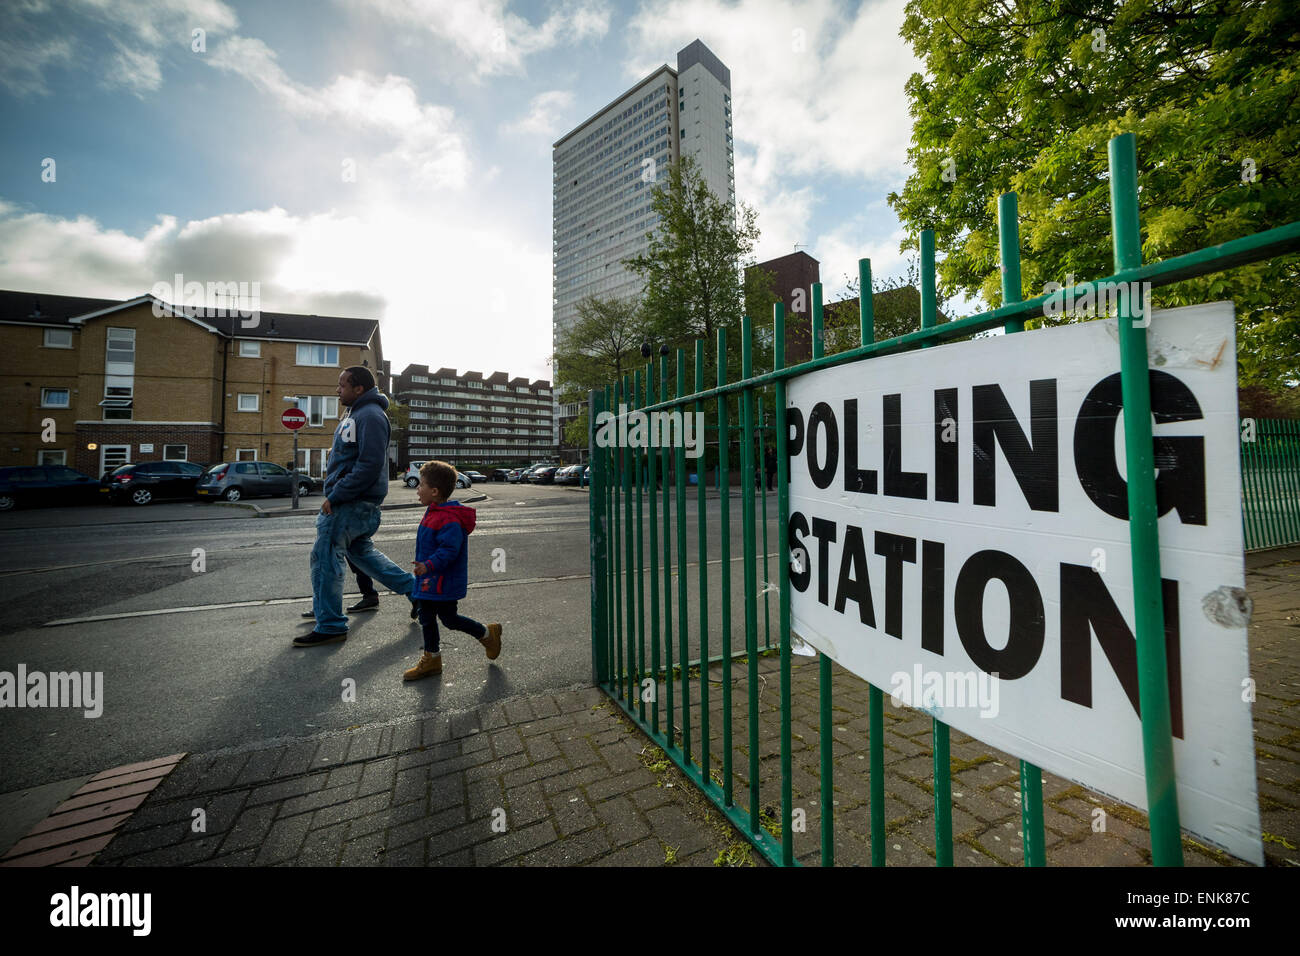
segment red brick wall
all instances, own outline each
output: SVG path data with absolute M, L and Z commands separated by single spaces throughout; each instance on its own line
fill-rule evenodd
M 131 462 L 163 460 L 164 444 L 187 444 L 187 460 L 202 464 L 212 464 L 220 461 L 220 435 L 218 429 L 212 426 L 160 425 L 144 425 L 127 422 L 106 422 L 91 424 L 78 424 L 74 459 L 68 462 L 71 467 L 95 477 L 99 476 L 101 450 L 103 445 L 131 445 Z M 140 452 L 139 447 L 141 443 L 154 445 L 153 452 Z M 86 448 L 91 442 L 101 446 L 93 450 Z

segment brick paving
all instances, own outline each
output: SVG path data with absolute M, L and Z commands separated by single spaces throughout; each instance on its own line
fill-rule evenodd
M 93 865 L 316 866 L 359 865 L 706 865 L 762 862 L 761 857 L 601 691 L 586 687 L 483 705 L 474 710 L 376 726 L 253 750 L 185 756 L 150 794 L 115 818 Z M 1259 796 L 1267 864 L 1300 866 L 1300 548 L 1248 556 L 1247 588 L 1256 604 L 1250 628 L 1251 667 L 1258 688 L 1254 716 Z M 954 861 L 957 866 L 1022 865 L 1017 761 L 953 730 L 951 737 Z M 889 703 L 885 696 L 886 864 L 923 867 L 935 862 L 930 717 Z M 1151 863 L 1145 815 L 1044 772 L 1044 812 L 1048 865 L 1143 865 Z M 866 684 L 838 666 L 832 666 L 836 864 L 869 865 Z M 804 865 L 820 864 L 818 668 L 814 659 L 796 657 L 792 669 L 792 789 L 804 823 L 794 834 L 796 857 Z M 759 659 L 759 795 L 764 820 L 779 821 L 779 661 L 771 655 Z M 735 805 L 748 808 L 747 667 L 733 667 L 733 778 Z M 712 769 L 720 781 L 722 666 L 709 668 Z M 1235 866 L 1242 862 L 1185 839 L 1185 861 L 1191 866 Z M 1106 810 L 1105 831 L 1092 830 L 1095 809 Z M 692 753 L 700 749 L 698 708 L 692 726 Z M 92 781 L 78 800 L 105 789 Z
M 1247 587 L 1255 605 L 1249 632 L 1251 667 L 1258 694 L 1253 708 L 1257 775 L 1266 865 L 1300 866 L 1300 614 L 1300 547 L 1248 556 Z M 1019 801 L 1019 761 L 953 729 L 950 744 L 953 814 L 954 866 L 1023 865 Z M 884 694 L 886 865 L 933 865 L 935 853 L 931 717 L 919 711 L 893 705 Z M 1093 791 L 1043 772 L 1046 857 L 1048 865 L 1117 866 L 1151 864 L 1146 815 Z M 832 665 L 835 864 L 870 865 L 867 683 L 837 665 Z M 792 806 L 804 812 L 804 828 L 794 827 L 795 857 L 804 865 L 820 865 L 819 678 L 816 658 L 793 657 L 791 670 Z M 780 826 L 779 658 L 774 654 L 759 657 L 759 813 Z M 732 662 L 733 781 L 735 805 L 749 808 L 748 667 Z M 722 749 L 722 664 L 709 668 L 711 768 L 719 768 Z M 1187 866 L 1241 866 L 1244 862 L 1184 838 L 1184 859 Z M 692 757 L 700 762 L 699 679 L 697 668 L 692 679 Z M 1105 831 L 1093 831 L 1095 809 L 1105 810 Z M 667 700 L 661 681 L 659 699 Z M 680 733 L 680 707 L 675 718 Z
M 382 726 L 247 752 L 187 756 L 94 859 L 95 866 L 574 865 L 712 865 L 722 855 L 758 862 L 741 839 L 675 769 L 654 761 L 648 742 L 599 690 L 585 688 L 489 704 L 471 711 Z

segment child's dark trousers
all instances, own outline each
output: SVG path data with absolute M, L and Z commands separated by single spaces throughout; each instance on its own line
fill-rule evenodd
M 465 632 L 480 640 L 486 635 L 486 629 L 484 625 L 470 618 L 457 615 L 457 601 L 444 601 L 418 600 L 419 621 L 422 627 L 425 651 L 434 654 L 440 653 L 438 620 L 450 629 Z

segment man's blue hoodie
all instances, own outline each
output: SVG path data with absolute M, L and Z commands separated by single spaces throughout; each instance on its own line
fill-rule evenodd
M 391 426 L 385 412 L 390 402 L 378 388 L 370 388 L 359 396 L 349 412 L 336 428 L 323 487 L 324 496 L 335 506 L 359 500 L 379 504 L 384 500 L 389 486 L 388 469 L 388 450 Z

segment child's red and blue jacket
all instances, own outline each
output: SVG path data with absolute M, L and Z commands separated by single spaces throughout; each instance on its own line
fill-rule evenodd
M 467 591 L 468 567 L 468 535 L 476 525 L 476 510 L 454 500 L 438 505 L 429 505 L 417 531 L 416 548 L 416 560 L 425 563 L 429 573 L 417 577 L 411 598 L 441 601 L 457 601 L 465 598 Z

